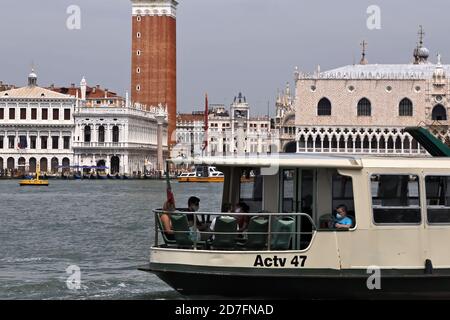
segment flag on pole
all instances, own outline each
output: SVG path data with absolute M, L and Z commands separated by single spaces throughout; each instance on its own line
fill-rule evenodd
M 204 140 L 202 149 L 203 151 L 207 149 L 208 143 L 208 127 L 209 109 L 208 95 L 206 92 L 205 97 L 205 104 L 204 123 Z

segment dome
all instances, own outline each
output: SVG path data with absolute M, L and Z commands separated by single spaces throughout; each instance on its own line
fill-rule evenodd
M 37 86 L 37 76 L 35 72 L 34 73 L 34 69 L 32 69 L 32 71 L 28 76 L 28 86 Z
M 428 59 L 428 58 L 430 54 L 428 49 L 424 47 L 420 47 L 419 49 L 418 47 L 417 53 L 419 57 L 424 59 Z

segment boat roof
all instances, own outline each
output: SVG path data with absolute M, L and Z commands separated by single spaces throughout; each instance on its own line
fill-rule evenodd
M 210 165 L 222 167 L 256 167 L 267 168 L 275 166 L 284 167 L 325 168 L 331 168 L 360 170 L 363 168 L 424 168 L 445 169 L 450 170 L 450 158 L 444 157 L 421 157 L 377 156 L 328 155 L 307 154 L 274 154 L 270 155 L 234 156 L 218 157 L 174 158 L 167 161 L 177 165 Z

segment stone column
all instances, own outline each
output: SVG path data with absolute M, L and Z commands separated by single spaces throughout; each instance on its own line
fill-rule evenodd
M 124 175 L 125 173 L 130 174 L 129 165 L 129 158 L 127 154 L 123 156 L 124 158 Z
M 113 156 L 109 155 L 106 155 L 106 160 L 105 164 L 107 168 L 106 170 L 105 168 L 105 173 L 108 174 L 112 173 L 111 172 L 111 157 Z
M 165 114 L 157 114 L 155 117 L 157 121 L 157 165 L 156 167 L 160 172 L 164 170 L 163 151 L 163 125 L 166 117 Z

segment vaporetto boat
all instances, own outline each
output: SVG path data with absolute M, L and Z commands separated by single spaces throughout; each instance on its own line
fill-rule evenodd
M 200 232 L 201 236 L 193 239 L 188 217 L 191 213 L 180 209 L 170 214 L 175 240 L 168 240 L 162 231 L 159 218 L 163 211 L 155 210 L 155 243 L 150 249 L 150 263 L 143 270 L 152 272 L 180 293 L 188 295 L 214 295 L 259 297 L 330 298 L 450 297 L 450 158 L 355 157 L 351 156 L 312 156 L 300 154 L 258 157 L 241 157 L 186 159 L 171 160 L 175 164 L 216 166 L 225 176 L 223 188 L 222 204 L 244 202 L 250 207 L 248 229 L 244 232 L 237 232 L 237 221 L 242 214 L 214 212 L 198 212 L 194 214 L 195 221 L 206 214 L 216 218 L 215 229 Z M 333 213 L 337 207 L 344 207 L 353 224 L 346 229 L 334 229 L 336 218 Z M 239 178 L 251 169 L 256 174 L 253 183 L 242 183 Z

